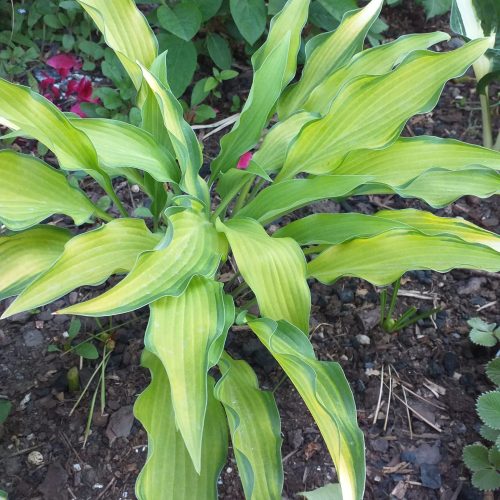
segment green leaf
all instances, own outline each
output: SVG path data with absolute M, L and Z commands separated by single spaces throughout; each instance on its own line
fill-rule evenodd
M 205 85 L 208 79 L 209 78 L 203 78 L 194 85 L 191 97 L 191 107 L 197 106 L 199 104 L 209 95 L 209 91 L 205 91 Z
M 291 147 L 278 179 L 289 178 L 300 172 L 319 174 L 331 172 L 340 165 L 347 154 L 352 150 L 381 148 L 394 142 L 408 119 L 415 114 L 430 111 L 436 104 L 444 84 L 448 79 L 462 75 L 471 63 L 477 59 L 487 48 L 485 40 L 477 40 L 451 52 L 437 53 L 426 51 L 414 51 L 396 70 L 381 76 L 371 76 L 355 79 L 341 89 L 327 114 L 322 118 L 307 124 Z
M 231 14 L 238 29 L 242 35 L 249 44 L 252 45 L 257 41 L 264 31 L 266 26 L 267 14 L 264 0 L 230 0 L 230 8 Z
M 86 359 L 93 360 L 99 358 L 99 354 L 97 348 L 93 344 L 89 342 L 85 342 L 76 346 L 74 350 L 75 354 L 82 357 Z
M 81 328 L 81 322 L 78 318 L 73 318 L 70 323 L 68 330 L 68 338 L 71 339 L 75 337 L 80 332 Z
M 157 236 L 150 233 L 142 219 L 117 219 L 97 229 L 76 236 L 67 242 L 60 257 L 51 268 L 34 280 L 3 314 L 3 318 L 22 311 L 30 310 L 53 301 L 80 286 L 102 284 L 111 274 L 128 272 L 134 265 L 139 254 L 155 247 L 159 240 Z
M 304 206 L 314 201 L 329 198 L 339 198 L 345 196 L 355 188 L 367 182 L 371 178 L 366 176 L 337 176 L 324 176 L 308 179 L 294 179 L 269 186 L 260 192 L 254 199 L 238 212 L 237 217 L 249 217 L 257 220 L 265 225 L 287 213 Z
M 178 97 L 182 95 L 190 84 L 193 78 L 197 64 L 197 50 L 193 41 L 186 41 L 174 35 L 166 33 L 159 33 L 158 38 L 161 52 L 167 51 L 165 58 L 168 69 L 168 83 L 174 96 Z
M 240 156 L 252 148 L 257 142 L 282 91 L 293 77 L 296 71 L 297 57 L 301 41 L 301 31 L 307 19 L 309 0 L 290 0 L 279 14 L 274 17 L 271 23 L 267 40 L 252 56 L 252 63 L 254 71 L 252 86 L 247 100 L 236 123 L 230 133 L 223 137 L 221 141 L 221 151 L 211 166 L 213 179 L 221 171 L 225 171 L 236 166 Z
M 493 392 L 484 393 L 477 399 L 477 412 L 482 421 L 492 429 L 500 430 L 500 391 L 491 391 Z
M 401 37 L 394 41 L 361 52 L 355 55 L 348 64 L 334 72 L 314 88 L 303 104 L 303 108 L 308 111 L 324 114 L 328 111 L 329 105 L 343 85 L 362 75 L 381 75 L 390 71 L 410 53 L 416 50 L 423 49 L 435 44 L 449 39 L 449 35 L 442 32 L 407 35 Z
M 252 161 L 256 163 L 267 172 L 274 172 L 280 169 L 284 163 L 287 151 L 292 141 L 298 134 L 303 126 L 310 121 L 320 116 L 316 114 L 305 112 L 299 112 L 291 116 L 286 120 L 278 122 L 267 134 L 258 150 L 253 156 Z
M 233 448 L 245 494 L 245 498 L 258 500 L 262 498 L 280 500 L 283 486 L 283 470 L 281 458 L 281 430 L 279 413 L 272 392 L 260 390 L 256 374 L 245 361 L 235 361 L 225 352 L 218 363 L 222 376 L 215 388 L 215 396 L 224 406 L 229 424 Z
M 151 313 L 145 340 L 146 348 L 161 360 L 170 382 L 171 390 L 171 400 L 175 415 L 176 426 L 180 433 L 197 471 L 201 472 L 202 442 L 208 394 L 208 370 L 217 363 L 224 345 L 228 329 L 234 318 L 234 306 L 231 299 L 225 299 L 221 283 L 201 277 L 194 277 L 184 293 L 177 297 L 165 297 L 150 304 Z
M 184 119 L 182 107 L 170 90 L 165 87 L 154 75 L 144 68 L 142 68 L 143 74 L 147 84 L 155 96 L 163 117 L 165 127 L 167 131 L 182 172 L 182 177 L 180 185 L 183 191 L 196 197 L 203 202 L 208 208 L 209 202 L 208 187 L 198 174 L 200 168 L 203 162 L 201 149 L 194 131 Z
M 310 308 L 310 291 L 306 280 L 305 269 L 305 258 L 298 244 L 290 239 L 274 239 L 269 236 L 261 225 L 254 220 L 245 218 L 238 218 L 225 223 L 217 222 L 217 229 L 226 235 L 238 266 L 239 271 L 254 293 L 256 297 L 262 315 L 277 320 L 284 319 L 295 325 L 304 332 L 308 332 Z
M 80 190 L 71 186 L 64 175 L 43 162 L 29 155 L 20 154 L 10 150 L 1 150 L 0 155 L 0 176 L 2 180 L 0 184 L 0 221 L 10 229 L 17 231 L 28 228 L 40 222 L 54 214 L 64 214 L 70 216 L 77 226 L 87 222 L 97 209 Z
M 489 449 L 488 456 L 490 464 L 498 470 L 499 468 L 500 470 L 500 450 L 494 446 Z
M 500 358 L 495 358 L 488 363 L 486 367 L 486 373 L 488 377 L 495 385 L 500 386 Z
M 157 10 L 158 21 L 163 28 L 180 38 L 186 41 L 190 41 L 200 28 L 202 20 L 202 14 L 194 2 L 183 2 L 170 7 L 166 5 L 161 5 Z
M 328 484 L 322 487 L 311 491 L 305 492 L 301 492 L 300 495 L 304 497 L 308 500 L 342 500 L 342 492 L 340 484 Z
M 153 63 L 158 51 L 156 38 L 144 16 L 136 6 L 133 0 L 78 0 L 79 3 L 91 17 L 103 35 L 108 46 L 113 49 L 131 78 L 138 91 L 142 81 L 142 75 L 138 63 L 149 68 Z
M 142 253 L 131 271 L 120 283 L 103 294 L 86 302 L 74 305 L 59 312 L 63 314 L 73 314 L 91 316 L 107 316 L 132 311 L 149 304 L 162 297 L 181 295 L 193 277 L 197 275 L 212 277 L 220 262 L 222 252 L 220 238 L 213 226 L 204 215 L 192 209 L 175 212 L 170 218 L 169 232 L 155 250 Z
M 31 281 L 48 268 L 61 254 L 65 244 L 71 237 L 70 233 L 64 229 L 47 225 L 35 227 L 29 230 L 15 234 L 0 237 L 0 274 L 1 278 L 0 291 L 0 300 L 16 295 L 22 291 Z
M 126 174 L 126 168 L 138 169 L 148 173 L 160 182 L 179 182 L 179 170 L 174 157 L 158 144 L 149 133 L 139 128 L 124 122 L 106 119 L 71 119 L 71 123 L 89 137 L 97 153 L 100 164 L 110 175 L 117 175 Z
M 214 380 L 208 377 L 208 401 L 202 446 L 200 475 L 196 472 L 181 435 L 176 429 L 175 415 L 171 397 L 171 390 L 168 378 L 161 361 L 151 353 L 144 351 L 142 357 L 142 365 L 150 370 L 152 379 L 150 384 L 137 400 L 134 406 L 134 414 L 148 432 L 148 453 L 147 460 L 136 483 L 136 495 L 139 500 L 161 499 L 166 500 L 177 500 L 181 498 L 203 500 L 217 500 L 217 479 L 226 460 L 228 443 L 227 426 L 222 406 L 213 396 Z
M 346 16 L 336 31 L 322 34 L 311 39 L 306 46 L 306 62 L 299 82 L 291 86 L 280 100 L 278 107 L 278 113 L 281 121 L 298 110 L 302 109 L 304 103 L 316 86 L 322 82 L 336 70 L 348 62 L 354 54 L 362 50 L 365 37 L 370 27 L 379 15 L 384 0 L 372 0 L 367 6 Z
M 197 123 L 203 123 L 207 121 L 207 120 L 214 119 L 216 116 L 216 111 L 211 106 L 204 104 L 197 106 L 194 122 Z
M 450 11 L 452 0 L 422 0 L 422 3 L 425 9 L 426 13 L 426 18 L 430 19 L 434 17 L 442 15 Z
M 467 322 L 469 326 L 475 329 L 477 329 L 489 332 L 493 332 L 496 326 L 496 324 L 491 323 L 491 324 L 484 321 L 479 318 L 475 317 L 468 320 Z
M 224 38 L 217 34 L 213 33 L 209 33 L 206 40 L 207 42 L 207 48 L 210 56 L 214 62 L 218 66 L 222 69 L 229 69 L 232 64 L 232 56 L 230 48 L 228 42 Z
M 494 442 L 499 438 L 500 434 L 500 430 L 496 430 L 491 428 L 486 425 L 482 425 L 480 429 L 480 435 L 485 439 Z
M 500 488 L 500 473 L 493 469 L 486 469 L 475 472 L 472 477 L 472 484 L 477 488 L 482 491 L 493 491 Z
M 12 406 L 11 402 L 7 400 L 3 399 L 0 399 L 0 424 L 3 424 L 6 420 L 11 410 Z
M 301 396 L 315 420 L 333 459 L 344 499 L 357 500 L 363 497 L 365 477 L 365 455 L 363 433 L 358 427 L 354 398 L 341 367 L 337 362 L 317 361 L 312 346 L 308 339 L 301 331 L 284 321 L 274 322 L 267 318 L 249 322 L 250 327 L 279 363 Z
M 402 230 L 396 230 L 369 238 L 357 239 L 330 247 L 308 264 L 309 275 L 324 283 L 331 283 L 343 276 L 357 276 L 379 286 L 387 285 L 399 278 L 407 271 L 428 269 L 440 272 L 446 272 L 454 268 L 483 269 L 493 272 L 500 270 L 500 253 L 484 246 L 466 242 L 447 236 L 428 236 Z
M 495 170 L 500 170 L 500 152 L 450 139 L 441 139 L 436 137 L 420 136 L 422 137 L 401 138 L 387 148 L 376 150 L 360 150 L 354 151 L 348 155 L 338 168 L 334 170 L 335 174 L 373 175 L 374 181 L 394 186 L 402 186 L 427 171 L 436 168 L 452 171 L 460 171 L 475 165 Z M 399 167 L 404 164 L 404 168 Z
M 498 340 L 493 333 L 494 332 L 472 329 L 469 334 L 470 340 L 474 343 L 480 345 L 484 347 L 492 347 L 496 345 Z
M 216 15 L 220 8 L 222 4 L 222 0 L 197 0 L 197 4 L 199 9 L 202 13 L 203 21 L 206 21 Z
M 464 447 L 463 452 L 463 460 L 465 464 L 471 471 L 475 472 L 483 469 L 490 468 L 490 464 L 488 456 L 488 448 L 481 444 L 475 444 Z

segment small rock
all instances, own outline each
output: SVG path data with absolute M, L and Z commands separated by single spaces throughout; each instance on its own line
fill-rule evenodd
M 422 464 L 420 468 L 420 474 L 421 482 L 423 486 L 431 489 L 439 489 L 442 483 L 440 471 L 437 465 L 426 464 Z
M 288 434 L 288 440 L 291 445 L 293 449 L 297 449 L 301 447 L 304 441 L 304 438 L 301 430 L 300 429 L 296 429 Z
M 487 281 L 486 277 L 474 277 L 469 279 L 465 285 L 458 288 L 457 293 L 460 295 L 469 295 L 480 292 L 481 288 Z
M 388 441 L 385 439 L 376 439 L 371 441 L 371 446 L 374 451 L 385 453 L 388 449 L 389 445 Z
M 111 446 L 115 440 L 120 437 L 127 437 L 130 433 L 134 421 L 133 406 L 129 405 L 121 408 L 112 414 L 109 420 L 109 423 L 106 429 L 106 435 L 108 438 Z
M 362 334 L 358 334 L 357 336 L 356 334 L 356 339 L 360 345 L 370 345 L 371 341 L 369 336 Z
M 23 332 L 23 336 L 24 342 L 27 347 L 38 347 L 43 344 L 44 340 L 44 338 L 42 334 L 39 330 L 34 329 L 30 329 Z
M 38 466 L 43 464 L 44 463 L 44 459 L 42 454 L 38 451 L 33 451 L 27 456 L 28 461 L 31 465 Z
M 379 324 L 380 320 L 380 311 L 377 309 L 372 309 L 370 310 L 366 310 L 362 311 L 358 314 L 358 318 L 359 318 L 365 330 L 365 331 L 369 331 Z
M 352 303 L 354 299 L 354 293 L 352 290 L 344 288 L 345 289 L 339 290 L 338 289 L 337 294 L 342 303 Z
M 458 367 L 459 364 L 457 355 L 450 351 L 449 351 L 444 354 L 443 359 L 443 363 L 444 369 L 447 375 L 452 377 L 454 373 Z
M 424 444 L 416 448 L 405 450 L 401 453 L 401 459 L 405 461 L 410 462 L 417 465 L 421 465 L 425 464 L 430 465 L 435 465 L 439 463 L 441 459 L 441 456 L 439 448 L 439 442 L 432 446 L 428 444 Z
M 59 462 L 54 463 L 49 465 L 46 477 L 38 489 L 42 493 L 45 500 L 66 500 L 67 496 L 66 484 L 68 479 L 68 474 Z
M 78 300 L 78 292 L 77 292 L 74 291 L 69 294 L 69 302 L 71 305 L 75 304 Z

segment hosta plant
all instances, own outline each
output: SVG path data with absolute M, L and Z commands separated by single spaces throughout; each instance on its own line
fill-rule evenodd
M 489 42 L 480 38 L 450 52 L 434 52 L 425 49 L 448 38 L 444 32 L 409 35 L 370 50 L 363 50 L 364 38 L 381 11 L 383 0 L 373 0 L 363 8 L 347 14 L 338 29 L 311 39 L 305 48 L 307 58 L 299 79 L 293 84 L 302 28 L 308 14 L 309 0 L 289 0 L 273 20 L 266 41 L 252 57 L 254 75 L 250 94 L 233 129 L 221 138 L 219 155 L 211 162 L 209 178 L 199 175 L 204 158 L 196 135 L 182 117 L 182 108 L 167 85 L 168 67 L 149 26 L 131 0 L 80 0 L 122 63 L 137 89 L 142 119 L 140 127 L 104 119 L 83 119 L 62 113 L 49 102 L 24 87 L 0 80 L 0 122 L 16 132 L 44 143 L 58 159 L 58 170 L 31 156 L 8 150 L 0 151 L 0 218 L 7 230 L 0 239 L 1 298 L 18 295 L 3 314 L 3 318 L 47 304 L 79 287 L 100 284 L 116 273 L 125 277 L 102 294 L 59 311 L 64 314 L 98 317 L 127 313 L 147 306 L 149 317 L 142 363 L 151 371 L 151 383 L 135 403 L 135 414 L 148 432 L 148 459 L 136 483 L 138 499 L 215 499 L 217 480 L 227 456 L 229 435 L 247 499 L 280 499 L 283 484 L 280 420 L 273 393 L 261 389 L 249 363 L 235 359 L 225 350 L 226 337 L 233 324 L 246 325 L 275 358 L 304 401 L 315 420 L 334 461 L 343 499 L 360 500 L 364 493 L 365 467 L 363 435 L 357 423 L 353 396 L 339 363 L 322 360 L 308 338 L 311 303 L 309 279 L 331 284 L 344 276 L 356 276 L 381 287 L 392 283 L 408 270 L 431 269 L 442 273 L 456 267 L 500 270 L 500 237 L 459 218 L 443 218 L 419 210 L 382 211 L 373 216 L 355 213 L 315 214 L 283 226 L 271 235 L 266 228 L 291 212 L 321 199 L 388 193 L 426 201 L 432 207 L 442 207 L 464 195 L 491 196 L 499 191 L 500 153 L 453 140 L 430 137 L 399 137 L 409 117 L 432 110 L 446 81 L 459 76 L 487 50 Z M 151 198 L 152 226 L 129 215 L 112 188 L 115 177 L 124 177 Z M 68 171 L 84 172 L 106 191 L 118 209 L 119 217 L 96 207 L 82 190 L 67 181 Z M 53 214 L 65 214 L 74 220 L 71 229 L 49 222 Z M 259 306 L 251 315 L 240 293 Z M 234 278 L 225 283 L 230 263 L 234 266 Z

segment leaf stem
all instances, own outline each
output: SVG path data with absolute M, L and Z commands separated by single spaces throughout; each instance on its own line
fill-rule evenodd
M 490 148 L 494 147 L 493 146 L 492 119 L 490 105 L 488 87 L 485 87 L 484 92 L 480 94 L 480 99 L 482 119 L 483 131 L 483 143 L 484 147 Z

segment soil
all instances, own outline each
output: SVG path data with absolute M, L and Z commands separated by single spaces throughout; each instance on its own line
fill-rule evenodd
M 396 311 L 400 314 L 413 305 L 421 310 L 439 306 L 441 312 L 397 333 L 387 333 L 379 327 L 379 293 L 372 285 L 356 279 L 342 279 L 333 286 L 312 285 L 313 314 L 311 339 L 319 359 L 340 361 L 354 392 L 360 424 L 366 439 L 367 467 L 366 499 L 479 499 L 483 496 L 470 485 L 470 475 L 461 460 L 462 446 L 477 441 L 479 424 L 475 411 L 475 397 L 490 386 L 484 374 L 484 365 L 496 352 L 475 346 L 468 340 L 467 319 L 478 316 L 486 321 L 500 323 L 499 276 L 479 272 L 453 271 L 447 274 L 424 272 L 407 273 L 403 279 Z M 0 393 L 13 403 L 13 412 L 0 428 L 0 489 L 5 489 L 13 500 L 36 499 L 133 499 L 135 479 L 147 455 L 147 434 L 130 414 L 134 401 L 148 383 L 148 373 L 138 366 L 147 317 L 145 312 L 115 317 L 111 326 L 116 345 L 109 362 L 106 378 L 106 404 L 104 417 L 96 406 L 90 437 L 85 447 L 81 445 L 90 403 L 88 394 L 72 416 L 68 416 L 78 395 L 68 390 L 66 371 L 79 364 L 78 356 L 47 351 L 49 344 L 63 344 L 71 317 L 51 315 L 51 311 L 81 300 L 91 289 L 82 289 L 41 310 L 21 314 L 0 323 Z M 298 492 L 310 490 L 336 480 L 333 464 L 317 428 L 302 401 L 289 382 L 282 383 L 275 393 L 282 420 L 285 481 L 284 498 L 295 498 Z M 480 113 L 472 80 L 467 78 L 448 84 L 435 111 L 412 119 L 404 132 L 408 135 L 428 134 L 480 143 Z M 262 388 L 274 389 L 282 379 L 282 371 L 248 331 L 240 329 L 229 334 L 228 349 L 234 356 L 248 359 L 257 371 Z M 463 217 L 491 231 L 499 232 L 500 208 L 498 198 L 482 200 L 467 196 L 445 210 L 433 211 L 441 215 Z M 340 204 L 330 201 L 314 204 L 312 212 L 352 211 L 372 213 L 383 207 L 400 208 L 408 206 L 430 209 L 423 203 L 385 196 L 357 198 Z M 411 5 L 383 13 L 391 26 L 390 35 L 443 29 L 445 18 L 426 22 L 423 12 Z M 235 462 L 231 455 L 219 481 L 220 499 L 243 499 Z M 93 320 L 83 318 L 78 342 L 101 330 Z M 97 362 L 83 361 L 80 380 L 83 387 L 89 379 Z M 121 194 L 128 205 L 132 194 L 123 187 Z M 205 150 L 210 157 L 214 147 L 208 142 Z

